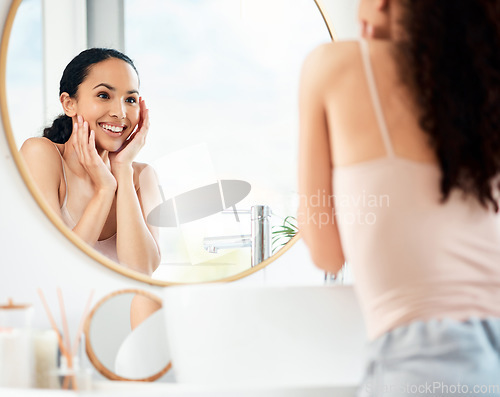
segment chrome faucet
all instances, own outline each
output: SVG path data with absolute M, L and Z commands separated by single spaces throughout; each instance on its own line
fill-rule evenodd
M 251 206 L 251 210 L 225 210 L 221 213 L 230 214 L 234 214 L 238 222 L 239 221 L 238 214 L 251 214 L 251 235 L 245 235 L 222 236 L 212 237 L 206 237 L 203 241 L 204 249 L 211 253 L 216 253 L 221 249 L 239 248 L 246 247 L 251 247 L 252 260 L 250 265 L 253 267 L 270 257 L 271 247 L 270 221 L 271 211 L 269 207 L 264 205 Z

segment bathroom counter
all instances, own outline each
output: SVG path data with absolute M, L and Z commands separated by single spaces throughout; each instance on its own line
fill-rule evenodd
M 327 386 L 323 387 L 317 386 L 306 387 L 302 386 L 298 387 L 287 386 L 279 387 L 252 386 L 248 387 L 237 387 L 199 386 L 179 384 L 162 384 L 135 382 L 104 381 L 96 383 L 93 391 L 79 391 L 81 392 L 54 390 L 0 388 L 0 396 L 5 397 L 91 397 L 95 396 L 102 397 L 205 397 L 231 397 L 236 395 L 242 397 L 355 397 L 356 387 L 350 386 Z

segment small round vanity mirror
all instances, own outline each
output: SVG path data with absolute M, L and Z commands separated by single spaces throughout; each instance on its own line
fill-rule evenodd
M 94 0 L 74 2 L 65 1 L 12 0 L 2 39 L 0 63 L 0 108 L 4 127 L 13 157 L 26 183 L 40 206 L 55 225 L 76 245 L 98 262 L 127 276 L 156 285 L 236 280 L 262 269 L 287 251 L 298 239 L 297 229 L 290 228 L 298 203 L 296 180 L 298 133 L 298 89 L 301 66 L 307 54 L 320 44 L 331 41 L 334 34 L 320 0 L 203 0 L 194 2 L 182 0 L 150 0 L 145 8 L 143 0 L 125 0 L 109 2 Z M 106 256 L 81 240 L 52 209 L 38 188 L 19 150 L 27 139 L 41 136 L 43 130 L 63 111 L 59 99 L 59 80 L 67 63 L 83 49 L 98 46 L 114 47 L 122 50 L 133 59 L 140 75 L 140 93 L 149 106 L 151 123 L 146 144 L 133 161 L 150 165 L 156 174 L 159 187 L 152 210 L 142 215 L 150 228 L 158 228 L 157 245 L 161 254 L 160 264 L 150 275 L 133 270 L 125 265 L 125 255 Z M 255 229 L 253 211 L 260 206 L 265 206 L 267 228 Z M 267 241 L 256 255 L 252 247 L 260 241 Z M 168 214 L 171 207 L 176 209 L 174 215 L 154 217 L 156 213 Z M 70 218 L 78 220 L 78 212 L 74 208 Z M 109 234 L 118 228 L 110 220 Z M 70 192 L 67 205 L 68 213 L 72 209 Z M 65 206 L 65 198 L 61 196 L 58 205 Z M 261 229 L 269 232 L 258 234 L 252 231 Z M 206 198 L 209 191 L 215 195 Z
M 112 380 L 147 381 L 157 380 L 171 369 L 170 356 L 167 348 L 165 328 L 161 300 L 151 293 L 141 290 L 128 289 L 114 292 L 101 299 L 95 306 L 87 318 L 85 327 L 86 347 L 87 354 L 94 367 L 103 375 Z

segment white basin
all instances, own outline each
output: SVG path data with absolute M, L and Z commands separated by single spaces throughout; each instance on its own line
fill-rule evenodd
M 165 316 L 168 345 L 178 383 L 198 385 L 258 385 L 329 386 L 333 385 L 354 386 L 361 382 L 366 335 L 362 316 L 352 286 L 294 286 L 278 287 L 230 284 L 209 284 L 166 287 L 163 293 L 163 309 Z

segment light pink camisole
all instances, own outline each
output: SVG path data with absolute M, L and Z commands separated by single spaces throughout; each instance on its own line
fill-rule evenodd
M 114 235 L 104 240 L 98 240 L 94 246 L 95 249 L 111 259 L 118 262 L 117 250 L 116 245 L 116 233 Z M 70 214 L 67 208 L 68 188 L 67 180 L 65 170 L 64 161 L 62 156 L 59 150 L 56 145 L 56 148 L 61 158 L 63 174 L 66 190 L 65 196 L 63 202 L 61 206 L 61 213 L 62 219 L 67 226 L 71 229 L 75 227 L 77 223 Z
M 475 198 L 463 196 L 459 191 L 453 191 L 446 203 L 440 203 L 440 184 L 441 172 L 439 166 L 403 158 L 394 153 L 378 95 L 366 41 L 361 41 L 361 50 L 371 97 L 386 150 L 386 157 L 347 166 L 334 166 L 333 179 L 336 219 L 346 260 L 352 267 L 356 289 L 366 321 L 369 339 L 373 339 L 394 328 L 418 320 L 449 318 L 464 320 L 472 316 L 483 318 L 491 316 L 500 317 L 500 216 L 483 208 Z

